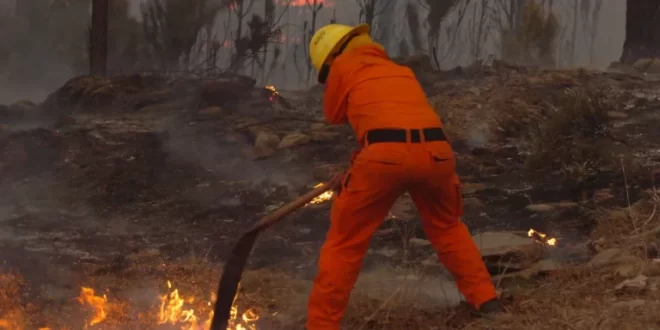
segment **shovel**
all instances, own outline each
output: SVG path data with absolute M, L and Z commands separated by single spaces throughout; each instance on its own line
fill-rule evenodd
M 282 219 L 287 215 L 304 206 L 315 198 L 327 191 L 334 188 L 339 179 L 332 179 L 278 209 L 272 213 L 264 217 L 258 222 L 239 239 L 233 248 L 223 271 L 218 287 L 213 318 L 211 324 L 210 330 L 227 330 L 230 313 L 242 274 L 244 267 L 258 235 L 264 230 Z

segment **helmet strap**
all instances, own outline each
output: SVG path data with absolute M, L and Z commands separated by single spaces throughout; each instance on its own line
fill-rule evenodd
M 322 65 L 321 69 L 319 72 L 318 79 L 319 83 L 324 84 L 329 76 L 330 66 L 330 62 L 336 58 L 341 55 L 348 45 L 353 39 L 360 34 L 354 34 L 347 38 L 346 40 L 339 48 L 335 53 L 329 55 L 328 58 L 331 61 L 326 61 L 326 63 Z

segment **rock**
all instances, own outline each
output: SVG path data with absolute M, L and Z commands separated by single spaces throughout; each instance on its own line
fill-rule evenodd
M 563 202 L 559 202 L 552 205 L 554 206 L 562 209 L 578 207 L 579 205 L 579 204 L 575 202 L 565 201 L 561 201 Z
M 555 210 L 555 206 L 548 204 L 532 204 L 525 207 L 525 210 L 536 213 L 543 213 L 550 212 Z
M 273 133 L 273 131 L 272 127 L 265 125 L 253 125 L 247 124 L 250 125 L 247 129 L 255 138 L 256 139 L 260 133 L 264 132 Z
M 638 274 L 639 270 L 636 264 L 622 264 L 618 266 L 614 272 L 614 274 L 620 277 L 627 278 L 629 278 Z
M 660 59 L 644 58 L 638 60 L 632 64 L 632 68 L 636 71 L 642 73 L 660 73 Z
M 590 241 L 587 244 L 587 249 L 592 253 L 596 254 L 604 250 L 604 248 L 603 248 L 607 242 L 608 241 L 604 238 L 602 237 L 598 238 L 598 239 Z
M 561 269 L 563 268 L 563 265 L 559 262 L 555 260 L 549 259 L 545 259 L 536 263 L 529 268 L 538 272 L 538 273 L 542 273 L 549 272 Z
M 313 130 L 321 130 L 326 128 L 330 125 L 328 125 L 324 123 L 313 123 L 310 125 L 310 129 Z
M 634 291 L 638 291 L 645 288 L 647 286 L 647 282 L 648 278 L 644 275 L 640 275 L 634 278 L 625 280 L 619 284 L 614 289 L 618 291 L 623 290 L 628 290 L 632 289 Z
M 606 189 L 601 189 L 594 192 L 593 195 L 593 200 L 597 202 L 602 202 L 614 198 L 614 196 L 612 193 L 612 189 L 610 188 L 604 188 Z
M 21 111 L 25 111 L 30 110 L 38 106 L 34 102 L 27 100 L 22 100 L 16 102 L 9 106 L 9 108 L 14 110 Z
M 326 132 L 320 131 L 322 132 L 311 132 L 311 140 L 317 142 L 331 142 L 339 139 L 340 135 L 339 133 L 333 132 Z
M 300 133 L 290 133 L 282 139 L 277 147 L 278 149 L 290 148 L 300 146 L 309 143 L 311 139 L 310 136 Z
M 312 231 L 312 229 L 310 228 L 300 228 L 298 229 L 298 233 L 299 233 L 303 235 L 309 235 Z
M 18 120 L 29 116 L 34 113 L 37 108 L 36 104 L 30 101 L 25 100 L 16 102 L 8 106 L 0 106 L 0 120 L 4 120 L 8 122 Z
M 258 134 L 255 141 L 255 147 L 270 149 L 273 149 L 277 147 L 280 142 L 280 139 L 278 135 L 274 133 L 266 131 L 263 131 L 259 133 Z
M 443 266 L 438 257 L 436 254 L 432 254 L 421 262 L 421 264 L 427 267 L 438 267 Z
M 588 264 L 592 266 L 601 266 L 609 264 L 618 256 L 622 253 L 622 250 L 615 248 L 611 248 L 602 251 L 596 255 L 590 260 Z
M 396 249 L 392 248 L 384 247 L 384 248 L 372 251 L 373 254 L 381 255 L 390 258 L 396 256 L 398 252 Z
M 660 259 L 653 259 L 648 266 L 647 273 L 652 276 L 656 276 L 660 275 Z
M 617 120 L 617 119 L 621 120 L 622 119 L 626 119 L 630 116 L 629 115 L 623 112 L 615 111 L 608 111 L 607 114 L 608 118 Z
M 531 266 L 518 272 L 510 273 L 502 275 L 497 277 L 497 279 L 515 279 L 519 278 L 526 279 L 531 279 L 537 276 L 546 274 L 562 269 L 563 265 L 557 261 L 550 259 L 545 259 L 535 263 Z
M 7 138 L 10 132 L 9 126 L 5 124 L 0 124 L 0 140 Z
M 645 261 L 640 258 L 636 256 L 628 255 L 618 255 L 612 259 L 611 264 L 618 265 L 614 272 L 615 275 L 626 278 L 630 278 L 638 275 L 643 272 L 643 268 L 647 265 Z
M 472 93 L 477 96 L 480 96 L 481 94 L 481 92 L 479 88 L 475 87 L 470 87 L 468 90 Z
M 461 186 L 463 194 L 471 194 L 479 192 L 484 190 L 488 187 L 484 184 L 480 183 L 463 183 Z
M 217 106 L 221 106 L 232 105 L 241 100 L 245 100 L 250 99 L 251 92 L 256 82 L 254 79 L 247 77 L 238 75 L 228 76 L 204 82 L 198 91 L 197 99 L 200 107 Z
M 275 150 L 270 148 L 264 147 L 260 147 L 254 146 L 256 147 L 252 147 L 243 149 L 243 155 L 250 160 L 257 160 L 264 159 L 269 157 L 275 153 Z
M 409 241 L 410 246 L 417 247 L 423 247 L 430 246 L 431 244 L 431 242 L 425 239 L 417 238 L 411 238 Z
M 660 287 L 660 276 L 653 276 L 648 279 L 649 289 L 652 291 L 657 291 Z
M 202 109 L 198 111 L 198 115 L 204 116 L 207 117 L 212 117 L 217 116 L 222 114 L 223 112 L 222 108 L 218 106 L 211 106 Z
M 500 270 L 505 268 L 512 271 L 530 268 L 533 264 L 540 260 L 543 250 L 541 245 L 537 243 L 531 238 L 512 232 L 486 232 L 471 237 L 479 249 L 489 269 L 495 268 Z
M 633 300 L 616 302 L 612 304 L 612 307 L 617 308 L 626 308 L 630 309 L 643 306 L 647 304 L 647 301 L 642 299 L 635 299 Z
M 478 198 L 472 197 L 467 197 L 463 199 L 464 209 L 468 210 L 469 209 L 476 210 L 486 208 L 485 204 L 480 200 Z

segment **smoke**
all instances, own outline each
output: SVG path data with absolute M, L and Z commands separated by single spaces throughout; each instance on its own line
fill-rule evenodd
M 468 132 L 468 138 L 467 143 L 469 147 L 474 148 L 480 148 L 485 146 L 488 142 L 489 126 L 484 123 L 481 124 L 475 123 Z
M 87 52 L 89 17 L 89 1 L 69 1 L 59 0 L 45 1 L 23 0 L 21 10 L 13 7 L 13 1 L 0 6 L 0 104 L 7 104 L 23 99 L 40 101 L 51 91 L 70 78 L 87 73 Z M 555 0 L 553 10 L 563 31 L 554 51 L 559 55 L 566 53 L 565 45 L 574 41 L 577 47 L 569 63 L 562 59 L 559 64 L 572 66 L 581 65 L 603 68 L 619 57 L 624 39 L 625 1 L 610 1 L 603 3 L 596 27 L 589 26 L 593 16 L 585 17 L 573 9 L 574 0 Z M 300 29 L 312 17 L 306 6 L 293 5 L 287 8 L 279 1 L 275 13 L 283 34 L 281 40 L 272 43 L 264 57 L 265 63 L 250 63 L 239 72 L 259 79 L 259 84 L 273 84 L 281 89 L 305 89 L 308 83 L 305 63 L 307 59 L 305 37 L 309 32 Z M 149 70 L 148 43 L 143 34 L 140 6 L 144 0 L 124 1 L 112 2 L 111 14 L 109 66 L 112 72 L 128 73 L 138 70 Z M 479 11 L 459 4 L 444 20 L 437 35 L 439 44 L 448 55 L 439 54 L 443 68 L 472 64 L 475 59 L 472 43 L 477 17 Z M 206 69 L 207 58 L 213 47 L 219 47 L 216 62 L 218 68 L 226 68 L 232 60 L 236 33 L 240 30 L 244 34 L 249 32 L 248 21 L 252 14 L 264 16 L 264 7 L 257 1 L 246 14 L 243 29 L 238 29 L 236 15 L 230 11 L 220 11 L 208 36 L 202 31 L 194 51 L 193 67 Z M 386 10 L 378 10 L 380 17 L 375 17 L 375 31 L 377 39 L 387 46 L 391 54 L 397 54 L 399 45 L 410 42 L 413 36 L 399 4 L 394 5 L 390 3 Z M 345 24 L 358 24 L 360 8 L 354 1 L 327 4 L 318 14 L 317 25 L 327 24 L 332 20 Z M 481 46 L 482 57 L 499 53 L 498 33 L 491 33 Z M 411 5 L 418 8 L 419 15 L 425 18 L 431 9 L 414 0 Z M 578 15 L 577 35 L 569 33 L 574 15 Z M 428 24 L 415 33 L 427 36 Z M 490 19 L 483 27 L 491 30 L 495 28 Z M 593 35 L 592 30 L 597 31 L 593 44 L 595 53 L 591 50 Z M 395 1 L 379 0 L 379 7 L 391 2 Z M 453 39 L 469 41 L 465 43 L 451 43 Z M 430 52 L 431 48 L 427 47 L 417 52 Z M 181 68 L 167 68 L 174 71 Z M 216 39 L 207 40 L 209 36 Z

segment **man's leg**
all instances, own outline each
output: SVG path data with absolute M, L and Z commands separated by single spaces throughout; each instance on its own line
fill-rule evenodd
M 412 188 L 409 192 L 414 201 L 422 219 L 423 228 L 434 248 L 440 260 L 454 277 L 461 292 L 466 298 L 468 302 L 478 309 L 485 303 L 497 297 L 489 274 L 481 258 L 480 252 L 472 239 L 467 227 L 460 219 L 462 215 L 462 200 L 458 178 L 455 173 L 428 179 L 425 183 L 421 183 Z M 453 166 L 446 168 L 447 171 L 453 171 Z
M 371 164 L 367 163 L 354 166 L 349 173 L 345 185 L 333 204 L 331 212 L 331 225 L 324 244 L 321 250 L 317 274 L 308 305 L 308 318 L 306 326 L 308 330 L 339 330 L 341 320 L 348 302 L 350 294 L 361 269 L 364 257 L 369 247 L 371 237 L 383 221 L 392 205 L 402 192 L 402 188 L 397 187 L 397 174 L 400 170 L 400 165 Z

